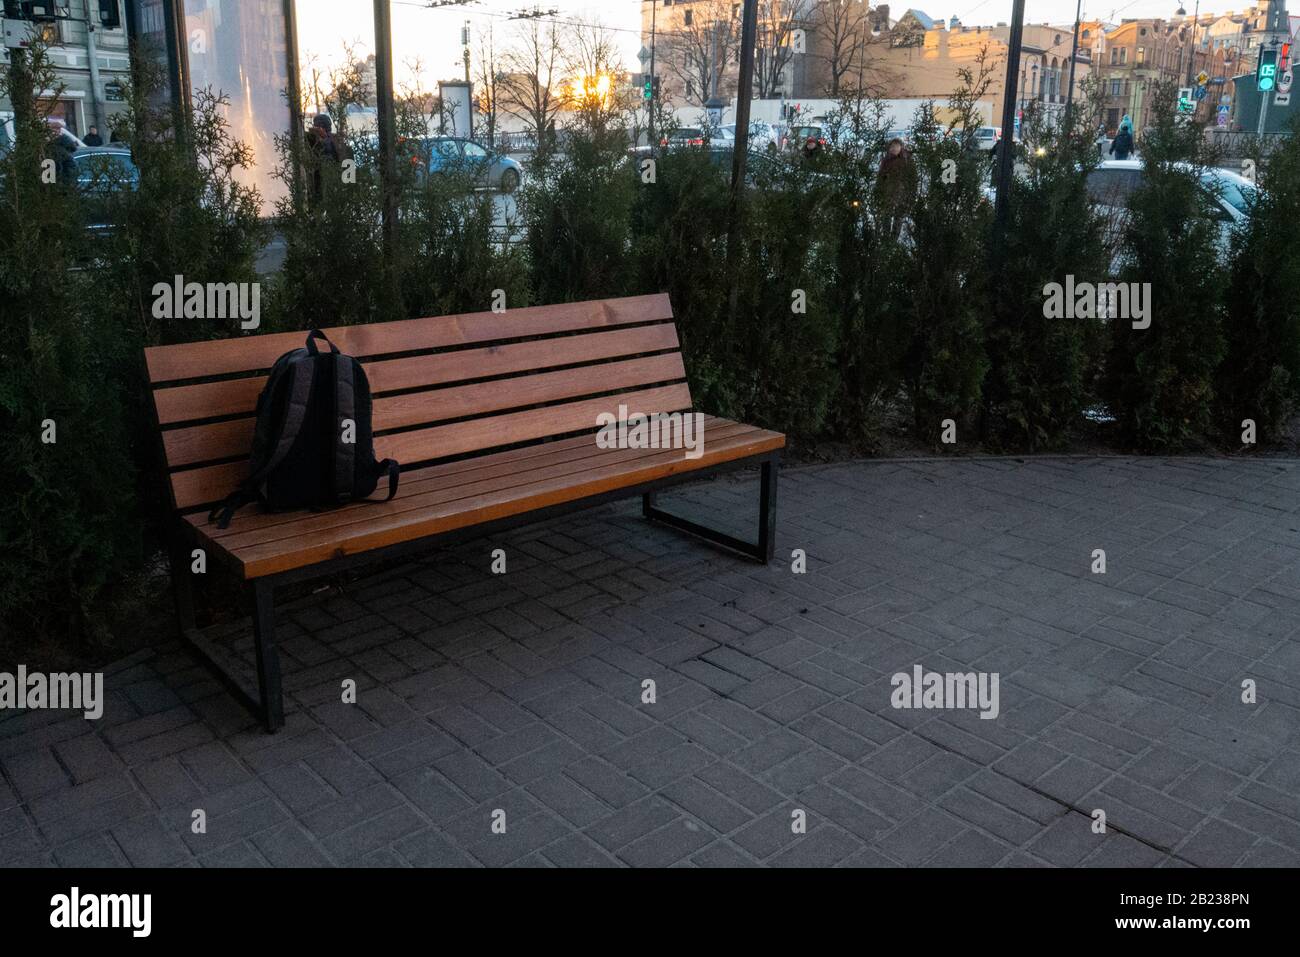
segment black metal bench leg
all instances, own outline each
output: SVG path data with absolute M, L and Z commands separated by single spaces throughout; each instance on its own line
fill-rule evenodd
M 779 460 L 771 459 L 764 461 L 761 468 L 759 534 L 758 551 L 761 561 L 765 564 L 770 563 L 774 556 L 777 503 L 777 491 L 779 468 Z
M 261 717 L 268 732 L 275 732 L 283 726 L 284 720 L 280 664 L 275 639 L 274 587 L 270 582 L 258 580 L 253 583 L 253 620 L 256 664 Z
M 762 459 L 761 466 L 758 543 L 747 542 L 663 510 L 656 505 L 653 491 L 642 495 L 643 516 L 647 519 L 676 529 L 736 552 L 764 564 L 769 563 L 774 556 L 775 536 L 777 479 L 779 468 L 779 456 L 772 455 Z
M 169 567 L 179 632 L 182 637 L 197 628 L 194 603 L 193 574 L 190 568 L 190 556 L 185 552 L 184 543 L 179 535 L 173 535 L 168 548 Z

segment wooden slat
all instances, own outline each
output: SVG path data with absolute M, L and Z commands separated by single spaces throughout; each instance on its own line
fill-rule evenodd
M 494 462 L 499 456 L 495 455 L 472 461 L 487 462 L 483 467 L 450 471 L 434 467 L 403 476 L 399 498 L 385 504 L 383 515 L 416 510 L 469 495 L 527 485 L 542 479 L 579 474 L 605 466 L 646 456 L 646 449 L 599 449 L 588 436 L 582 444 L 520 461 Z M 197 522 L 211 539 L 232 553 L 258 544 L 300 536 L 308 532 L 336 529 L 371 521 L 376 513 L 372 504 L 359 504 L 319 514 L 256 512 L 252 506 L 236 515 L 229 528 L 223 530 L 203 521 Z M 763 430 L 716 418 L 705 426 L 704 452 L 723 442 Z
M 389 457 L 408 465 L 423 461 L 579 431 L 596 431 L 596 416 L 607 411 L 616 413 L 620 404 L 626 405 L 631 413 L 672 412 L 690 408 L 689 388 L 682 384 L 558 405 L 536 410 L 491 417 L 375 438 L 375 451 L 378 458 Z M 171 481 L 177 509 L 186 509 L 220 500 L 234 490 L 247 475 L 247 460 L 174 472 Z
M 762 430 L 719 443 L 697 460 L 687 459 L 681 450 L 651 451 L 638 458 L 583 472 L 580 476 L 566 475 L 543 479 L 525 486 L 486 492 L 412 512 L 384 514 L 385 505 L 374 505 L 375 517 L 351 527 L 344 536 L 335 528 L 253 546 L 235 553 L 243 565 L 245 578 L 256 578 L 423 537 L 523 513 L 755 455 L 781 448 L 785 437 Z
M 679 345 L 675 324 L 661 323 L 652 326 L 474 348 L 401 359 L 363 361 L 373 394 L 434 386 L 462 380 L 487 377 L 677 349 Z M 155 392 L 159 421 L 163 425 L 253 412 L 266 379 L 265 375 L 183 386 L 158 388 Z
M 672 319 L 671 307 L 666 293 L 646 296 L 512 309 L 502 313 L 487 312 L 407 320 L 330 329 L 325 332 L 341 351 L 358 358 L 401 352 L 426 350 L 515 338 Z M 149 348 L 144 350 L 151 383 L 156 383 L 268 369 L 281 354 L 304 344 L 305 332 L 292 332 Z
M 534 410 L 489 417 L 379 437 L 375 441 L 377 458 L 394 458 L 399 462 L 413 463 L 584 430 L 596 430 L 598 416 L 607 412 L 617 415 L 620 405 L 626 405 L 630 414 L 648 414 L 689 409 L 691 402 L 689 390 L 684 383 L 647 390 L 552 406 Z
M 501 380 L 375 399 L 372 412 L 372 427 L 378 432 L 574 398 L 603 391 L 624 390 L 686 377 L 680 353 L 668 354 Z M 248 418 L 164 431 L 164 447 L 170 468 L 247 455 L 251 449 L 255 419 Z

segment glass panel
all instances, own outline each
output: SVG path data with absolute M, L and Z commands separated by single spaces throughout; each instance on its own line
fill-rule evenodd
M 263 215 L 269 214 L 276 200 L 285 194 L 286 185 L 272 176 L 277 162 L 274 138 L 289 131 L 290 117 L 286 93 L 288 86 L 286 28 L 283 0 L 184 0 L 185 37 L 188 53 L 191 86 L 195 89 L 209 87 L 230 97 L 227 115 L 233 136 L 252 147 L 254 166 L 243 174 L 244 181 L 256 186 L 263 196 Z

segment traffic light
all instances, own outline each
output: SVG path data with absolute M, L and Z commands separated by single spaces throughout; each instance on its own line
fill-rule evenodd
M 114 29 L 120 27 L 121 23 L 118 0 L 99 0 L 98 4 L 99 10 L 99 19 L 102 26 L 107 29 Z
M 1259 62 L 1257 69 L 1257 88 L 1260 93 L 1269 92 L 1275 89 L 1277 77 L 1277 66 L 1278 52 L 1274 49 L 1260 50 Z
M 643 79 L 643 100 L 648 101 L 653 100 L 654 86 L 652 77 L 647 75 Z

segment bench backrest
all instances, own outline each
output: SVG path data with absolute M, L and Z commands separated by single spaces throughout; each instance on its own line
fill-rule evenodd
M 353 326 L 325 330 L 341 351 L 362 360 L 372 389 L 376 456 L 396 458 L 404 467 L 597 429 L 597 415 L 626 406 L 630 414 L 689 410 L 692 404 L 667 294 L 643 296 Z M 280 355 L 304 344 L 305 331 L 148 348 L 146 360 L 175 507 L 186 512 L 216 502 L 235 489 L 247 474 L 256 402 L 270 367 Z

